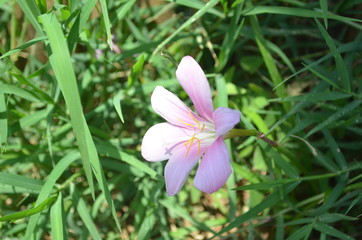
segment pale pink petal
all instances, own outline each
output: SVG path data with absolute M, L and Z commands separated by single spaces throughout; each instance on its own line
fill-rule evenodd
M 194 181 L 194 185 L 200 190 L 208 193 L 212 193 L 220 189 L 226 182 L 230 175 L 232 171 L 231 169 L 228 150 L 225 143 L 221 136 L 207 149 L 207 150 L 197 170 L 196 175 Z
M 213 119 L 215 126 L 216 136 L 221 136 L 226 133 L 234 127 L 240 120 L 240 115 L 241 115 L 239 111 L 228 108 L 222 107 L 218 107 L 213 114 Z
M 153 126 L 148 130 L 144 136 L 142 141 L 141 152 L 143 158 L 149 161 L 160 161 L 164 160 L 169 159 L 174 151 L 176 146 L 180 144 L 184 141 L 188 141 L 192 137 L 193 133 L 192 131 L 185 128 L 181 128 L 171 124 L 167 123 L 161 123 Z
M 187 179 L 191 171 L 194 167 L 198 161 L 201 155 L 201 153 L 198 148 L 196 143 L 189 148 L 184 145 L 182 146 L 178 146 L 176 151 L 173 154 L 167 163 L 164 171 L 166 186 L 166 191 L 170 196 L 174 195 L 179 192 L 182 187 Z
M 176 96 L 172 93 L 161 86 L 157 86 L 153 92 L 151 99 L 151 103 L 154 110 L 166 120 L 170 123 L 181 127 L 192 128 L 197 128 L 199 123 L 196 121 L 205 121 L 194 113 Z
M 206 77 L 203 71 L 197 62 L 190 56 L 185 56 L 181 61 L 177 69 L 176 74 L 178 80 L 183 88 L 189 96 L 192 101 L 194 105 L 196 110 L 200 116 L 210 121 L 212 118 L 213 107 L 210 86 Z

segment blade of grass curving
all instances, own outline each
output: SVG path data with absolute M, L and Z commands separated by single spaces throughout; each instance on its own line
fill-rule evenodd
M 251 16 L 250 19 L 253 31 L 255 35 L 255 39 L 266 66 L 271 79 L 272 79 L 274 86 L 279 86 L 276 90 L 276 95 L 279 97 L 285 97 L 287 96 L 287 92 L 285 86 L 285 85 L 278 85 L 283 81 L 273 58 L 266 46 L 266 43 L 261 29 L 257 19 L 256 16 Z M 286 111 L 288 111 L 290 107 L 290 103 L 283 103 L 283 106 Z
M 322 233 L 345 240 L 353 240 L 356 239 L 338 230 L 331 226 L 320 222 L 316 222 L 314 225 L 314 229 L 319 231 Z
M 0 59 L 2 59 L 16 53 L 21 51 L 39 42 L 46 40 L 48 38 L 45 36 L 40 36 L 38 37 L 37 37 L 13 49 L 12 49 L 0 56 Z
M 76 188 L 72 185 L 71 184 L 73 193 L 72 194 L 73 203 L 76 207 L 78 213 L 89 232 L 92 238 L 93 239 L 97 240 L 101 240 L 102 239 L 97 229 L 97 228 L 90 215 L 90 211 L 87 207 L 86 202 L 81 198 L 80 194 Z
M 293 73 L 297 72 L 296 71 L 295 68 L 290 60 L 282 50 L 281 48 L 272 42 L 267 40 L 265 41 L 267 46 L 267 47 L 278 55 L 284 62 Z
M 99 161 L 97 153 L 86 122 L 83 113 L 76 79 L 69 52 L 61 27 L 55 16 L 48 14 L 44 14 L 39 17 L 44 27 L 44 29 L 48 37 L 52 53 L 49 57 L 51 65 L 54 71 L 54 73 L 68 107 L 72 126 L 78 143 L 78 147 L 81 154 L 83 166 L 87 180 L 91 190 L 92 195 L 94 198 L 94 187 L 92 175 L 91 162 L 97 162 Z
M 15 187 L 20 187 L 26 189 L 35 191 L 39 192 L 41 189 L 44 183 L 43 181 L 19 175 L 9 173 L 1 172 L 0 173 L 0 183 Z
M 51 235 L 53 240 L 59 240 L 68 239 L 67 234 L 65 218 L 64 219 L 65 214 L 63 204 L 63 198 L 61 192 L 59 192 L 58 197 L 56 201 L 52 207 L 50 211 L 51 231 Z
M 336 121 L 343 116 L 351 111 L 355 110 L 362 102 L 362 100 L 356 100 L 352 102 L 340 109 L 325 120 L 309 131 L 305 137 L 306 138 L 310 137 L 310 136 L 319 131 L 330 124 Z
M 205 13 L 219 2 L 219 0 L 210 0 L 212 1 L 208 1 L 206 4 L 184 23 L 178 28 L 169 36 L 159 44 L 153 52 L 152 55 L 153 56 L 155 55 L 162 49 L 178 34 L 184 29 L 189 26 L 198 19 L 205 14 Z
M 323 18 L 323 14 L 324 13 L 305 9 L 288 7 L 276 6 L 254 6 L 256 7 L 251 7 L 243 10 L 241 14 L 245 16 L 248 16 L 262 14 L 273 14 L 288 15 L 297 17 L 318 18 Z M 340 21 L 349 21 L 362 22 L 362 20 L 361 19 L 357 19 L 346 17 L 341 16 L 330 13 L 328 13 L 327 16 L 328 19 L 334 19 Z
M 345 63 L 333 40 L 330 36 L 326 30 L 322 25 L 316 18 L 315 20 L 319 29 L 329 48 L 331 52 L 335 59 L 337 70 L 338 73 L 342 84 L 345 90 L 349 92 L 351 91 L 351 85 L 349 77 Z
M 296 182 L 301 181 L 297 178 L 292 178 L 290 179 L 283 179 L 270 181 L 259 183 L 242 186 L 234 189 L 235 190 L 239 191 L 244 190 L 265 190 L 281 186 L 292 182 Z
M 37 205 L 44 201 L 46 199 L 47 199 L 51 192 L 55 184 L 58 179 L 69 166 L 72 163 L 78 159 L 79 159 L 80 155 L 77 151 L 73 151 L 71 152 L 70 152 L 58 162 L 51 172 L 48 176 L 39 194 L 37 199 L 36 204 Z M 32 239 L 32 237 L 31 237 L 34 233 L 40 217 L 40 214 L 36 214 L 32 216 L 31 215 L 29 222 L 28 222 L 25 234 L 24 239 Z
M 3 93 L 0 93 L 0 132 L 0 147 L 7 142 L 8 132 L 8 128 L 7 113 L 7 109 L 5 99 L 5 97 Z M 2 153 L 2 149 L 0 149 L 0 154 Z
M 33 102 L 39 102 L 39 99 L 31 93 L 25 89 L 18 87 L 14 85 L 11 85 L 0 83 L 0 94 L 13 94 L 20 97 L 30 101 Z
M 124 123 L 124 119 L 121 106 L 121 100 L 123 99 L 123 95 L 124 95 L 123 91 L 119 91 L 113 98 L 113 104 L 120 119 L 122 123 Z
M 16 1 L 19 5 L 23 11 L 25 15 L 28 19 L 37 32 L 38 35 L 40 36 L 44 35 L 44 33 L 38 21 L 37 20 L 38 17 L 41 13 L 36 4 L 35 1 L 21 0 L 16 0 Z
M 313 229 L 313 224 L 309 224 L 299 228 L 288 237 L 287 240 L 299 240 L 303 238 L 306 239 L 308 239 L 308 237 Z
M 328 1 L 326 0 L 320 0 L 319 3 L 320 1 L 320 5 L 322 10 L 322 14 L 326 30 L 327 28 L 328 30 Z
M 294 189 L 299 183 L 291 183 L 284 187 L 283 188 L 283 196 L 281 196 L 280 191 L 273 192 L 260 203 L 254 207 L 252 208 L 247 212 L 238 217 L 233 221 L 230 223 L 219 232 L 210 239 L 212 239 L 219 236 L 224 233 L 227 232 L 232 229 L 237 227 L 256 216 L 265 209 L 269 208 L 274 205 L 278 203 L 282 198 L 283 197 Z
M 192 8 L 197 9 L 201 9 L 204 5 L 205 4 L 203 1 L 197 0 L 168 0 L 169 2 L 173 2 L 179 5 L 181 5 Z M 214 15 L 219 17 L 220 18 L 224 18 L 225 16 L 224 14 L 216 9 L 210 8 L 207 12 Z
M 125 17 L 128 12 L 136 2 L 136 0 L 128 0 L 130 1 L 126 1 L 122 6 L 117 8 L 117 12 L 116 19 L 115 17 L 112 21 L 112 24 L 115 24 L 116 21 L 120 21 Z
M 330 132 L 326 129 L 324 128 L 322 131 L 323 134 L 327 140 L 328 145 L 331 150 L 338 165 L 340 169 L 345 169 L 347 168 L 347 164 L 346 160 L 339 147 L 337 143 Z
M 351 97 L 351 95 L 346 93 L 336 92 L 320 92 L 318 93 L 314 93 L 304 94 L 296 96 L 280 98 L 269 99 L 269 102 L 277 102 L 292 101 L 290 102 L 297 101 L 306 101 L 315 102 L 326 101 L 337 100 Z
M 231 22 L 227 28 L 228 30 L 222 44 L 221 49 L 220 47 L 221 50 L 218 56 L 218 64 L 216 68 L 216 72 L 220 72 L 224 67 L 229 59 L 231 52 L 231 51 L 238 36 L 244 24 L 244 18 L 240 23 L 240 16 L 242 8 L 243 8 L 244 3 L 240 4 L 235 8 L 234 13 L 232 17 Z
M 113 43 L 111 33 L 111 27 L 108 14 L 107 3 L 105 0 L 99 0 L 99 1 L 101 5 L 103 19 L 106 31 L 107 38 L 107 42 L 111 50 L 113 50 Z
M 346 215 L 362 198 L 362 191 L 352 202 L 348 208 L 345 213 Z
M 6 222 L 4 221 L 11 222 L 12 222 L 16 220 L 31 216 L 35 214 L 40 213 L 46 209 L 50 208 L 54 203 L 56 201 L 57 197 L 56 195 L 53 195 L 37 205 L 33 208 L 22 211 L 12 214 L 2 217 L 0 217 L 0 222 Z

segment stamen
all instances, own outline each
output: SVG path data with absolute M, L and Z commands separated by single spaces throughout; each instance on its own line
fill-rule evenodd
M 186 146 L 188 146 L 188 149 L 186 153 L 186 157 L 188 156 L 188 152 L 189 153 L 195 139 L 197 141 L 198 145 L 198 150 L 197 154 L 201 153 L 200 152 L 201 143 L 200 139 L 196 138 L 195 135 L 197 134 L 195 134 L 185 143 L 183 144 Z
M 187 123 L 182 120 L 177 118 L 177 120 L 186 125 L 193 127 L 195 127 L 193 124 Z
M 200 122 L 196 119 L 195 118 L 190 111 L 189 114 L 194 121 L 198 124 L 198 129 L 200 129 Z

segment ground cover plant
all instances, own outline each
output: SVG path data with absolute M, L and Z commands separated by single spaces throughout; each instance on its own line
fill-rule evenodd
M 357 0 L 326 1 L 268 0 L 262 1 L 240 0 L 233 1 L 217 0 L 136 1 L 92 0 L 52 1 L 0 0 L 0 239 L 361 239 L 362 158 L 362 3 Z M 194 106 L 176 78 L 176 68 L 186 55 L 192 56 L 204 70 L 211 88 L 214 109 L 225 107 L 241 112 L 240 122 L 234 128 L 245 130 L 231 133 L 225 139 L 231 161 L 232 173 L 223 187 L 212 194 L 202 192 L 192 184 L 198 168 L 192 170 L 183 187 L 173 197 L 167 194 L 164 177 L 165 162 L 148 162 L 141 155 L 142 140 L 149 127 L 165 121 L 151 107 L 151 93 L 160 86 L 175 94 L 189 107 Z M 188 144 L 198 144 L 198 140 L 193 138 Z

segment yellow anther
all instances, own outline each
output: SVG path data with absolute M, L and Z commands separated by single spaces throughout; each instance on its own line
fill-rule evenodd
M 189 112 L 189 114 L 194 121 L 198 124 L 198 129 L 200 129 L 200 122 L 195 118 L 191 112 Z
M 200 147 L 201 143 L 200 139 L 196 138 L 195 135 L 197 134 L 195 134 L 185 143 L 183 144 L 186 146 L 188 146 L 188 149 L 186 153 L 186 157 L 187 157 L 190 150 L 193 144 L 194 140 L 196 140 L 198 144 L 198 150 L 197 154 L 201 153 L 200 152 Z

